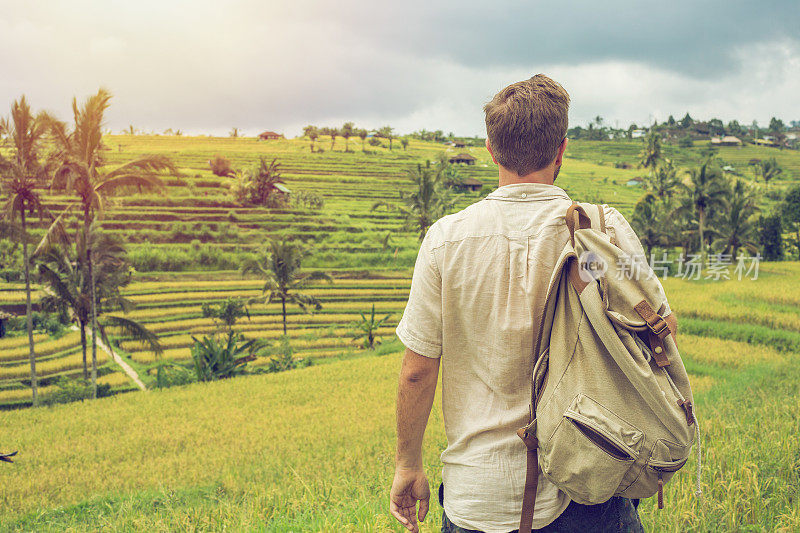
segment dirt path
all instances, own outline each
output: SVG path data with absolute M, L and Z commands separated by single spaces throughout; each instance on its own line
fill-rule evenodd
M 109 346 L 105 345 L 99 337 L 97 339 L 97 346 L 108 354 L 134 382 L 141 390 L 146 391 L 147 389 L 144 383 L 142 382 L 137 373 L 132 367 L 114 352 Z M 72 326 L 74 330 L 79 331 L 78 326 Z M 87 331 L 87 336 L 91 335 L 91 331 Z

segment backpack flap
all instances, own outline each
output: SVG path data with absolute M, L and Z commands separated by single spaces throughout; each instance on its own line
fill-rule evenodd
M 630 256 L 614 245 L 606 235 L 583 230 L 576 232 L 576 250 L 581 260 L 581 272 L 597 278 L 604 308 L 609 319 L 617 325 L 631 331 L 639 333 L 641 337 L 649 346 L 658 365 L 662 367 L 669 365 L 668 348 L 664 340 L 671 332 L 670 326 L 663 316 L 666 304 L 660 284 L 649 266 L 640 258 Z

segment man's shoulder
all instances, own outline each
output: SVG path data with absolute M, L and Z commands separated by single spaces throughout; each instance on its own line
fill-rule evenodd
M 480 226 L 480 222 L 484 216 L 486 203 L 485 199 L 483 199 L 466 207 L 455 213 L 449 214 L 440 218 L 432 225 L 428 231 L 430 235 L 431 243 L 434 247 L 443 244 L 449 240 L 457 240 L 475 232 Z

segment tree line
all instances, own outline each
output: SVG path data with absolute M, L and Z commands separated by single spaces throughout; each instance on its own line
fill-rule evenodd
M 335 146 L 337 138 L 342 138 L 345 142 L 345 152 L 350 152 L 349 143 L 350 138 L 359 138 L 361 142 L 362 153 L 367 151 L 365 145 L 368 141 L 371 146 L 380 146 L 382 143 L 380 139 L 388 140 L 388 147 L 390 151 L 393 149 L 393 142 L 399 139 L 400 143 L 404 150 L 408 149 L 409 141 L 408 136 L 399 136 L 394 132 L 394 128 L 388 125 L 377 129 L 371 130 L 363 128 L 357 128 L 353 122 L 346 122 L 340 127 L 325 126 L 321 127 L 310 125 L 303 127 L 303 135 L 311 141 L 310 150 L 313 152 L 322 150 L 316 146 L 316 141 L 322 137 L 329 137 L 331 142 L 329 150 L 333 150 Z
M 770 180 L 781 174 L 783 170 L 774 158 L 752 161 L 756 183 L 752 183 L 741 176 L 731 176 L 723 170 L 722 161 L 709 151 L 700 165 L 693 168 L 679 169 L 663 154 L 661 134 L 652 130 L 643 140 L 639 166 L 650 171 L 643 183 L 646 193 L 635 206 L 632 224 L 640 238 L 649 258 L 654 249 L 681 248 L 685 255 L 698 251 L 704 258 L 709 251 L 735 258 L 740 251 L 761 255 L 766 260 L 781 260 L 784 255 L 783 229 L 790 231 L 794 234 L 787 242 L 796 248 L 800 260 L 800 184 L 790 188 L 786 194 L 778 197 L 777 207 L 765 214 L 758 206 L 762 193 L 759 178 L 766 190 Z
M 676 119 L 671 115 L 663 122 L 655 122 L 649 125 L 639 125 L 632 123 L 626 128 L 613 127 L 607 124 L 604 118 L 598 115 L 591 120 L 584 126 L 580 125 L 574 126 L 568 130 L 568 136 L 573 139 L 600 140 L 632 138 L 637 130 L 655 131 L 666 137 L 689 141 L 693 138 L 707 138 L 711 136 L 735 136 L 746 142 L 761 138 L 769 138 L 774 139 L 777 145 L 783 147 L 791 144 L 786 134 L 791 130 L 800 131 L 800 121 L 794 120 L 787 126 L 781 118 L 772 117 L 767 126 L 760 126 L 756 120 L 747 125 L 734 119 L 725 124 L 719 118 L 712 118 L 706 121 L 695 120 L 688 112 L 680 119 Z M 692 143 L 686 143 L 687 148 Z M 793 146 L 797 146 L 795 139 Z

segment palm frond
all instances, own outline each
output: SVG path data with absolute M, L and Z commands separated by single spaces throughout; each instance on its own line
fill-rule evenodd
M 179 176 L 180 174 L 179 170 L 167 156 L 159 155 L 151 155 L 138 158 L 123 165 L 109 172 L 105 176 L 106 180 L 128 175 L 139 175 L 152 174 L 162 172 L 166 172 L 172 175 Z
M 31 257 L 37 257 L 49 249 L 56 245 L 62 245 L 70 242 L 62 219 L 73 209 L 74 204 L 69 204 L 50 225 L 34 251 Z
M 146 190 L 160 190 L 164 188 L 164 184 L 159 177 L 153 174 L 124 173 L 111 177 L 107 177 L 94 187 L 97 193 L 112 193 L 118 190 L 126 188 L 137 188 L 141 191 Z
M 124 317 L 113 315 L 108 315 L 101 318 L 105 327 L 112 327 L 120 329 L 123 334 L 135 340 L 143 343 L 149 346 L 150 350 L 157 354 L 163 353 L 163 348 L 160 343 L 157 335 L 152 332 L 145 326 L 133 320 Z

